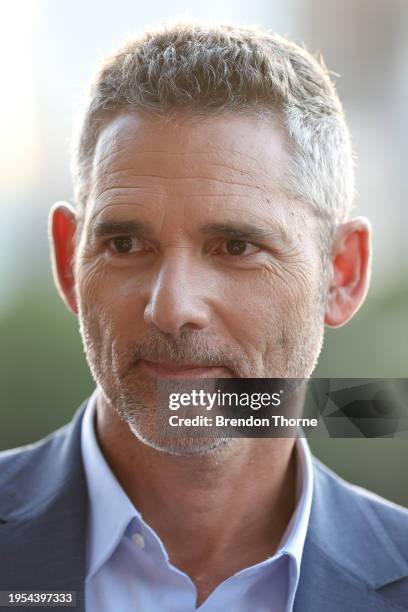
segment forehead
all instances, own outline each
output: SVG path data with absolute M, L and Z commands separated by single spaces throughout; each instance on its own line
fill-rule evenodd
M 267 165 L 282 162 L 287 153 L 285 131 L 281 124 L 279 115 L 261 117 L 230 113 L 214 117 L 199 117 L 192 114 L 178 114 L 171 118 L 165 119 L 134 111 L 135 112 L 123 112 L 113 117 L 101 130 L 95 150 L 94 161 L 98 164 L 108 155 L 118 163 L 120 156 L 148 152 L 158 152 L 188 156 L 227 154 L 228 156 L 235 157 L 238 165 L 247 166 L 254 170 L 256 167 L 270 170 Z
M 284 189 L 284 178 L 288 164 L 289 152 L 285 133 L 278 116 L 259 117 L 230 114 L 214 117 L 198 118 L 192 115 L 182 115 L 166 120 L 137 112 L 123 112 L 109 120 L 101 131 L 96 145 L 93 163 L 91 189 L 85 216 L 91 221 L 100 216 L 113 216 L 132 205 L 132 213 L 172 217 L 173 211 L 182 208 L 187 214 L 216 217 L 226 211 L 236 219 L 245 215 L 254 219 L 264 215 L 278 217 L 285 224 L 290 219 Z
M 278 116 L 265 118 L 230 114 L 216 117 L 201 118 L 185 115 L 179 115 L 172 119 L 165 120 L 137 112 L 128 112 L 116 116 L 107 123 L 100 133 L 95 150 L 93 168 L 93 177 L 95 181 L 106 175 L 122 171 L 142 171 L 148 166 L 157 166 L 160 175 L 165 179 L 167 170 L 176 177 L 179 170 L 183 168 L 185 176 L 194 178 L 195 174 L 200 167 L 213 167 L 213 171 L 230 175 L 235 172 L 249 178 L 258 179 L 262 184 L 266 181 L 271 188 L 268 176 L 272 181 L 280 176 L 286 164 L 287 150 L 284 130 L 281 126 Z

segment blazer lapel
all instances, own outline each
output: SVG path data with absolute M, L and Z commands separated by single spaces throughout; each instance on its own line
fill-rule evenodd
M 9 490 L 2 497 L 0 533 L 0 588 L 4 590 L 47 590 L 76 591 L 76 611 L 84 612 L 85 549 L 87 505 L 86 483 L 82 465 L 80 438 L 82 416 L 87 402 L 84 402 L 76 413 L 72 422 L 43 441 L 30 447 L 24 460 L 28 463 L 22 467 L 14 466 L 16 476 L 10 479 Z M 20 492 L 26 491 L 26 499 Z M 17 465 L 20 458 L 16 456 Z
M 294 612 L 387 612 L 394 612 L 408 609 L 408 601 L 393 601 L 390 592 L 386 587 L 381 593 L 381 587 L 397 583 L 408 576 L 408 563 L 400 554 L 386 532 L 368 503 L 361 508 L 354 492 L 342 484 L 340 479 L 321 464 L 318 460 L 314 459 L 314 492 L 309 526 L 302 557 L 300 577 L 294 605 Z
M 367 584 L 354 576 L 349 574 L 341 567 L 335 564 L 332 559 L 328 558 L 321 549 L 309 541 L 305 545 L 301 566 L 301 571 L 299 584 L 295 599 L 293 612 L 391 612 L 402 611 L 402 607 L 396 607 L 380 595 Z

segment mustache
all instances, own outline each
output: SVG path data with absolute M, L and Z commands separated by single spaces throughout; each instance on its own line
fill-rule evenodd
M 244 355 L 228 345 L 224 345 L 202 333 L 183 329 L 179 337 L 166 335 L 159 331 L 153 331 L 141 341 L 128 346 L 127 351 L 129 358 L 126 374 L 141 360 L 154 361 L 171 361 L 175 363 L 186 362 L 193 362 L 204 367 L 209 366 L 222 366 L 230 369 L 235 377 L 243 377 L 248 375 L 248 360 Z

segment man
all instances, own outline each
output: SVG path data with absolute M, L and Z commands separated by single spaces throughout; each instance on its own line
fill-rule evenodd
M 1 454 L 1 589 L 9 591 L 75 591 L 77 611 L 217 611 L 376 612 L 408 609 L 408 512 L 344 481 L 313 458 L 303 438 L 233 438 L 185 433 L 168 437 L 157 424 L 164 409 L 154 393 L 159 382 L 221 378 L 309 378 L 322 346 L 324 325 L 339 327 L 350 319 L 366 297 L 370 266 L 370 225 L 364 217 L 348 218 L 353 196 L 353 167 L 349 135 L 340 103 L 325 67 L 300 47 L 282 38 L 251 29 L 185 23 L 170 26 L 135 37 L 105 61 L 96 75 L 83 114 L 73 159 L 76 209 L 65 203 L 55 204 L 49 218 L 56 286 L 69 309 L 78 316 L 86 356 L 96 383 L 95 393 L 79 409 L 70 424 L 38 443 Z

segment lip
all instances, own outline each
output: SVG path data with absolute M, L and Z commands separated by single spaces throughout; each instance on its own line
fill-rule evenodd
M 139 360 L 136 366 L 136 370 L 145 376 L 157 378 L 182 379 L 221 378 L 231 377 L 231 372 L 225 366 L 207 366 L 190 362 L 183 362 L 159 361 L 157 362 L 145 360 Z

